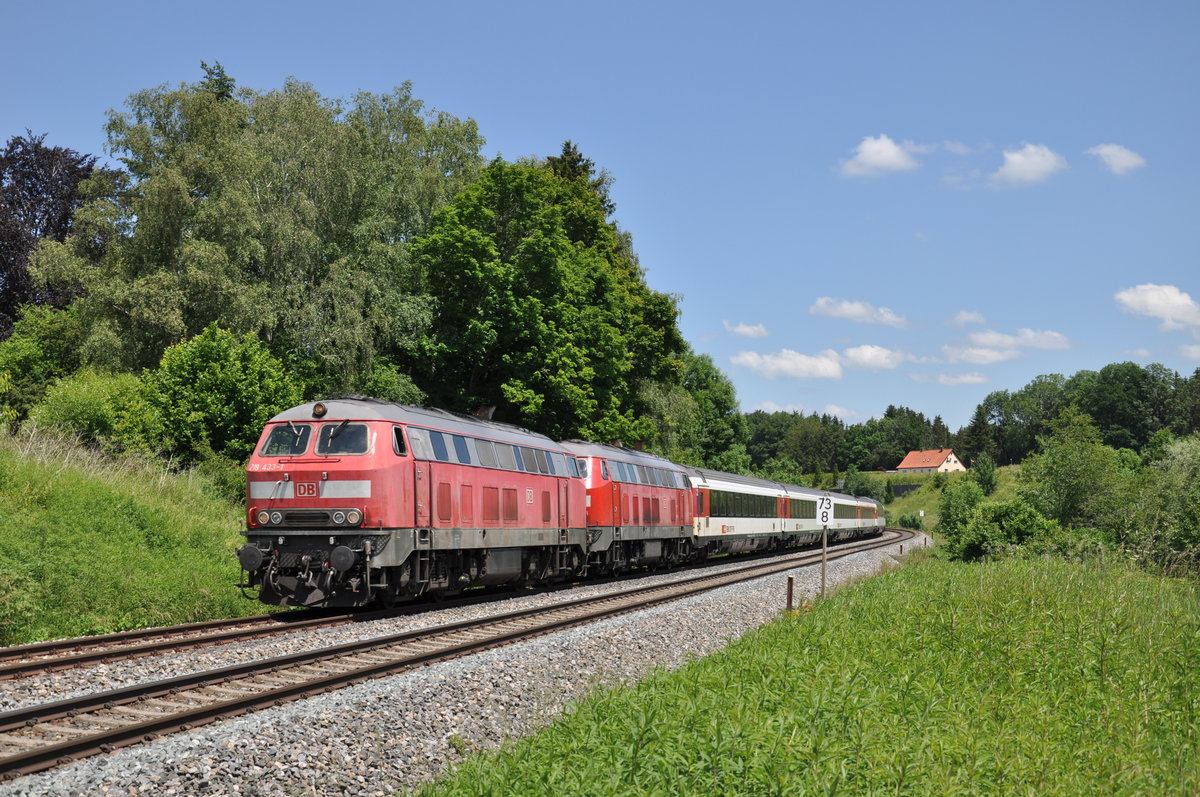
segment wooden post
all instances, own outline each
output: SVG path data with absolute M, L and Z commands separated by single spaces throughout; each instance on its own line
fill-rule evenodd
M 793 609 L 793 600 L 794 580 L 794 576 L 790 575 L 787 578 L 787 595 L 786 610 L 790 613 Z
M 827 543 L 828 527 L 824 525 L 822 536 L 821 582 L 821 596 L 823 600 L 826 596 L 826 580 L 827 558 L 828 547 Z

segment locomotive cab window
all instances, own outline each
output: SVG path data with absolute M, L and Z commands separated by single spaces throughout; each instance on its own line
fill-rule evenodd
M 393 447 L 394 453 L 400 456 L 405 456 L 407 453 L 403 432 L 403 428 L 399 426 L 393 426 Z
M 339 423 L 331 423 L 323 424 L 319 432 L 316 450 L 317 455 L 358 455 L 368 453 L 368 430 L 366 425 L 360 423 L 352 424 L 344 421 Z
M 301 424 L 290 423 L 275 426 L 259 452 L 261 456 L 278 457 L 303 455 L 307 450 L 311 436 L 312 428 L 310 424 Z

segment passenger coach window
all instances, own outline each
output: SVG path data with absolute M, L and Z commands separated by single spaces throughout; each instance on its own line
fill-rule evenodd
M 259 452 L 261 456 L 281 457 L 286 456 L 298 456 L 304 454 L 308 447 L 312 429 L 310 424 L 289 424 L 275 426 Z
M 366 424 L 349 424 L 345 422 L 323 424 L 320 430 L 316 450 L 317 455 L 356 455 L 368 453 L 368 432 Z

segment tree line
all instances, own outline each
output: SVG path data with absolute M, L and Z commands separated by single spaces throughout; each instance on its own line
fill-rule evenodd
M 732 384 L 706 356 L 694 354 L 679 332 L 677 300 L 648 286 L 628 232 L 616 224 L 609 177 L 569 141 L 549 157 L 485 161 L 476 122 L 425 108 L 407 83 L 386 94 L 359 93 L 349 100 L 327 98 L 297 79 L 268 92 L 238 86 L 219 64 L 202 64 L 202 80 L 140 91 L 107 117 L 107 148 L 121 168 L 98 168 L 95 157 L 48 145 L 43 135 L 14 136 L 0 155 L 0 289 L 0 407 L 7 420 L 59 424 L 107 449 L 158 452 L 184 464 L 243 459 L 262 421 L 281 408 L 302 399 L 349 393 L 433 405 L 528 426 L 556 438 L 580 437 L 647 445 L 702 465 L 731 442 L 740 419 Z
M 13 136 L 0 154 L 0 407 L 4 420 L 62 426 L 105 448 L 162 454 L 181 464 L 236 462 L 248 453 L 260 424 L 276 410 L 301 400 L 348 393 L 433 405 L 524 425 L 559 439 L 577 437 L 643 446 L 678 461 L 813 486 L 870 490 L 860 473 L 894 468 L 909 450 L 954 447 L 965 461 L 1021 462 L 1070 407 L 1092 417 L 1104 445 L 1139 453 L 1200 429 L 1200 370 L 1188 379 L 1157 365 L 1114 364 L 1095 372 L 1040 376 L 1018 391 L 991 392 L 958 432 L 912 408 L 888 406 L 881 417 L 850 425 L 829 414 L 740 412 L 731 380 L 707 357 L 693 352 L 679 331 L 676 298 L 648 287 L 629 233 L 615 221 L 610 177 L 568 140 L 556 155 L 512 161 L 483 159 L 483 138 L 474 121 L 427 109 L 407 83 L 388 93 L 329 99 L 298 79 L 266 92 L 238 86 L 219 64 L 203 65 L 200 81 L 137 91 L 106 123 L 107 149 L 120 168 L 99 167 L 95 157 L 48 145 L 44 135 Z

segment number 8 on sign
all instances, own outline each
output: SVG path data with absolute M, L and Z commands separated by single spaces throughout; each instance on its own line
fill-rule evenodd
M 822 525 L 826 525 L 830 522 L 833 504 L 831 498 L 827 496 L 823 496 L 819 498 L 818 505 L 819 510 L 818 514 L 819 520 Z

